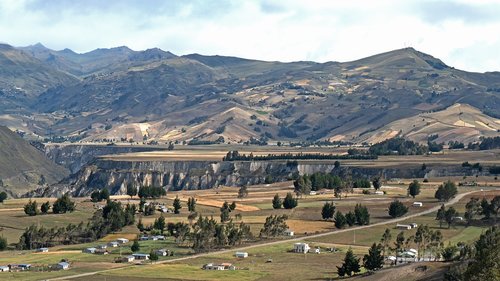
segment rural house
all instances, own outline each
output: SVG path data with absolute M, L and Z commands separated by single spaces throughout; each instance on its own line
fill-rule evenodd
M 91 248 L 86 248 L 81 252 L 86 253 L 94 254 L 95 253 L 97 249 L 93 247 L 89 247 Z
M 248 257 L 248 253 L 246 252 L 236 252 L 235 255 L 236 257 L 241 258 L 246 258 Z
M 150 255 L 149 254 L 135 253 L 131 255 L 137 260 L 149 260 Z
M 41 248 L 37 249 L 37 253 L 38 252 L 46 253 L 49 252 L 49 249 L 47 248 Z
M 110 247 L 118 247 L 119 243 L 115 241 L 111 241 L 113 242 L 109 242 L 108 245 Z
M 294 246 L 293 251 L 297 253 L 307 253 L 310 249 L 309 245 L 306 243 L 295 243 Z
M 55 268 L 59 270 L 65 270 L 69 269 L 70 265 L 68 262 L 59 262 L 59 263 L 55 265 Z
M 9 271 L 9 267 L 7 266 L 0 266 L 0 272 L 8 272 Z
M 124 244 L 129 242 L 129 240 L 125 238 L 118 238 L 116 241 L 120 244 Z

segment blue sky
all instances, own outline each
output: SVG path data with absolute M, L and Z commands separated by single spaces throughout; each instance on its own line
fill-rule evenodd
M 336 1 L 332 0 L 234 1 L 188 0 L 176 1 L 144 0 L 140 1 L 124 0 L 119 1 L 103 0 L 1 0 L 0 5 L 0 41 L 17 46 L 23 46 L 40 42 L 53 49 L 69 48 L 79 52 L 85 52 L 97 48 L 105 48 L 125 45 L 136 50 L 158 47 L 180 55 L 191 53 L 227 55 L 266 60 L 293 61 L 301 60 L 326 61 L 348 61 L 391 50 L 410 46 L 439 58 L 451 66 L 470 71 L 500 71 L 500 1 L 483 0 L 467 1 L 445 1 L 417 0 L 413 1 L 365 0 Z

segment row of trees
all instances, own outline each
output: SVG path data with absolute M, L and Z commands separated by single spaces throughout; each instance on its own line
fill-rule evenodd
M 287 194 L 283 200 L 280 198 L 278 194 L 275 195 L 272 201 L 273 208 L 275 209 L 279 209 L 283 207 L 285 209 L 292 209 L 298 206 L 298 199 L 291 194 L 293 193 L 287 193 Z
M 65 194 L 59 198 L 55 201 L 52 207 L 52 212 L 55 214 L 59 214 L 69 212 L 73 212 L 75 209 L 75 203 L 70 199 L 69 195 Z M 24 207 L 24 213 L 30 216 L 35 216 L 41 213 L 43 214 L 47 214 L 51 207 L 48 201 L 42 204 L 39 211 L 38 208 L 38 203 L 30 199 L 28 203 Z
M 303 153 L 294 154 L 290 153 L 282 154 L 276 154 L 260 155 L 254 156 L 252 152 L 249 155 L 241 154 L 237 151 L 229 151 L 223 159 L 223 161 L 259 161 L 282 160 L 373 160 L 379 158 L 375 155 L 364 154 L 360 155 L 345 155 L 325 154 Z
M 477 216 L 482 215 L 484 220 L 489 220 L 493 217 L 496 222 L 500 213 L 500 196 L 495 196 L 490 202 L 484 197 L 480 202 L 479 198 L 474 197 L 469 200 L 465 206 L 466 210 L 464 216 L 467 221 L 467 224 L 470 225 L 474 221 Z
M 21 236 L 17 246 L 18 249 L 36 249 L 34 248 L 53 246 L 63 244 L 75 244 L 92 242 L 103 237 L 109 233 L 121 230 L 122 227 L 133 224 L 135 220 L 135 215 L 136 209 L 134 205 L 128 205 L 123 207 L 120 202 L 108 201 L 106 205 L 102 210 L 98 210 L 94 213 L 92 218 L 85 224 L 82 222 L 78 224 L 70 224 L 65 227 L 59 227 L 47 228 L 33 224 L 27 228 Z
M 333 217 L 334 221 L 336 227 L 340 229 L 345 227 L 346 225 L 351 226 L 356 225 L 354 224 L 361 225 L 368 225 L 370 222 L 370 215 L 368 209 L 364 206 L 360 204 L 356 204 L 354 211 L 350 211 L 344 215 L 341 211 L 337 211 Z

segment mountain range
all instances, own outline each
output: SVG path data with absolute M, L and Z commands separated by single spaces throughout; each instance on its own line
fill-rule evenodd
M 81 55 L 68 49 L 57 51 L 49 49 L 40 44 L 17 48 L 2 43 L 0 50 L 0 124 L 23 131 L 30 138 L 55 136 L 87 141 L 102 140 L 167 141 L 212 141 L 239 142 L 262 139 L 273 141 L 316 141 L 320 140 L 375 143 L 391 137 L 400 136 L 424 143 L 430 135 L 438 135 L 438 141 L 446 142 L 452 140 L 472 142 L 483 136 L 498 136 L 500 128 L 500 72 L 475 73 L 458 70 L 429 55 L 410 48 L 400 49 L 350 62 L 332 62 L 320 63 L 305 61 L 287 63 L 253 60 L 233 57 L 192 54 L 180 56 L 155 48 L 142 51 L 134 51 L 126 47 L 98 49 Z

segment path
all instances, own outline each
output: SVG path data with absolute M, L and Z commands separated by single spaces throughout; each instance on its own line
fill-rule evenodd
M 192 255 L 184 257 L 156 262 L 155 264 L 160 264 L 171 263 L 191 259 L 233 252 L 246 250 L 261 247 L 301 241 L 305 239 L 317 238 L 339 233 L 342 233 L 362 229 L 399 222 L 438 211 L 441 206 L 439 205 L 424 211 L 406 216 L 388 220 L 372 224 L 349 228 L 345 229 L 335 230 L 323 233 L 311 235 L 305 237 L 301 237 L 258 244 L 236 248 Z M 134 265 L 124 267 L 109 269 L 79 274 L 63 277 L 48 279 L 46 280 L 65 280 L 89 276 L 93 275 L 127 268 Z M 459 201 L 464 197 L 473 193 L 482 192 L 480 189 L 476 191 L 470 191 L 465 193 L 459 194 L 451 200 L 445 203 L 445 206 L 453 205 Z

